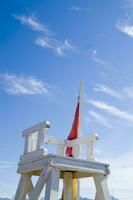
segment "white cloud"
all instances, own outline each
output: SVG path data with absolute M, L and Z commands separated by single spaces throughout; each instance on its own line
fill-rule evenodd
M 58 40 L 46 38 L 40 37 L 41 38 L 37 38 L 37 40 L 35 42 L 36 44 L 44 48 L 47 48 L 51 50 L 57 55 L 61 56 L 64 55 L 64 52 L 69 50 L 73 50 L 74 48 L 70 42 L 70 41 L 67 40 L 67 39 L 63 42 L 58 41 Z
M 133 5 L 133 0 L 123 0 L 124 5 L 123 6 L 122 8 L 124 9 L 128 9 L 128 12 L 130 8 L 132 11 Z
M 126 34 L 131 37 L 133 37 L 133 24 L 127 23 L 117 23 L 117 26 L 116 26 L 118 30 Z
M 95 106 L 95 107 L 105 111 L 110 114 L 119 118 L 124 119 L 130 122 L 133 122 L 133 114 L 129 113 L 130 112 L 123 111 L 119 109 L 114 106 L 110 105 L 105 102 L 98 101 L 92 100 L 88 100 L 87 102 L 92 105 Z
M 3 90 L 7 93 L 11 95 L 35 95 L 39 94 L 50 95 L 51 93 L 50 89 L 49 91 L 50 85 L 46 84 L 43 82 L 31 76 L 20 75 L 12 74 L 7 74 L 9 73 L 0 75 L 1 90 Z
M 19 15 L 21 16 L 17 15 L 12 15 L 17 19 L 23 24 L 31 27 L 33 30 L 45 33 L 46 35 L 50 34 L 50 32 L 46 25 L 40 23 L 34 16 L 34 18 L 30 16 L 29 17 L 25 15 Z
M 67 9 L 69 10 L 79 12 L 92 12 L 92 10 L 88 8 L 78 7 L 79 6 L 74 6 Z
M 133 98 L 133 86 L 129 87 L 125 87 L 124 90 L 124 94 L 129 98 Z
M 113 186 L 112 190 L 121 200 L 125 200 L 125 196 L 127 200 L 133 199 L 132 185 L 133 175 L 133 151 L 131 151 L 119 156 L 120 157 L 113 158 L 108 160 L 109 164 L 110 162 L 111 175 L 109 177 L 109 181 L 110 189 L 112 185 Z M 123 189 L 123 194 L 122 192 Z
M 99 84 L 98 83 L 94 89 L 95 91 L 102 92 L 111 96 L 115 97 L 119 99 L 123 99 L 124 98 L 122 94 L 119 92 L 105 85 Z
M 17 162 L 3 161 L 0 160 L 0 169 L 10 168 L 15 166 L 16 167 L 17 166 Z
M 90 53 L 91 51 L 91 57 L 93 61 L 101 65 L 105 65 L 105 62 L 103 60 L 98 58 L 97 55 L 97 51 L 93 49 L 91 49 Z
M 72 44 L 68 39 L 65 39 L 63 43 L 55 38 L 55 33 L 54 33 L 50 30 L 45 25 L 40 23 L 37 19 L 37 18 L 29 16 L 30 17 L 23 15 L 20 16 L 16 15 L 12 15 L 17 19 L 21 22 L 21 23 L 30 27 L 34 30 L 39 32 L 43 32 L 44 34 L 44 35 L 39 37 L 35 40 L 35 44 L 36 44 L 46 49 L 50 49 L 53 53 L 60 56 L 64 55 L 66 51 L 70 51 L 75 50 L 75 48 Z
M 110 123 L 108 122 L 106 118 L 99 114 L 93 111 L 89 111 L 89 114 L 92 119 L 97 123 L 103 126 L 105 126 L 111 128 L 112 127 Z
M 133 86 L 129 86 L 122 88 L 123 89 L 119 92 L 116 90 L 112 89 L 112 88 L 102 84 L 98 84 L 94 87 L 94 91 L 99 92 L 101 92 L 109 95 L 113 97 L 115 97 L 119 99 L 126 99 L 133 98 Z

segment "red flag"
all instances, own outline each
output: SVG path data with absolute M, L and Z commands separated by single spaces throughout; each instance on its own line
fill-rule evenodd
M 75 113 L 75 115 L 73 123 L 72 128 L 67 138 L 68 140 L 72 140 L 77 138 L 78 137 L 78 133 L 79 119 L 79 102 L 78 102 Z M 73 152 L 71 151 L 73 151 L 72 147 L 67 147 L 66 151 L 66 155 L 70 157 L 73 157 Z

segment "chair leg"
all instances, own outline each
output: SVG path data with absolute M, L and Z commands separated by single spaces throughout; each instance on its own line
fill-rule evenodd
M 58 196 L 59 184 L 60 173 L 59 169 L 53 168 L 48 178 L 46 183 L 45 198 L 47 200 L 58 200 Z
M 22 175 L 21 175 L 20 179 L 16 193 L 15 198 L 15 200 L 25 200 L 27 192 L 27 186 L 26 188 L 27 184 L 27 176 L 28 175 L 24 174 Z
M 48 166 L 45 166 L 42 171 L 36 184 L 34 188 L 31 193 L 30 198 L 29 196 L 29 200 L 38 200 L 39 197 L 46 182 L 48 177 L 49 177 L 52 170 L 52 167 Z
M 72 188 L 73 180 L 73 176 L 72 172 L 64 172 L 63 179 L 64 193 L 64 200 L 73 200 L 73 186 Z
M 111 200 L 111 196 L 110 196 L 107 184 L 107 180 L 108 176 L 100 175 L 95 175 L 94 178 L 94 180 L 96 188 L 96 200 L 98 199 L 99 200 Z
M 95 199 L 93 200 L 98 200 L 97 192 L 96 191 Z

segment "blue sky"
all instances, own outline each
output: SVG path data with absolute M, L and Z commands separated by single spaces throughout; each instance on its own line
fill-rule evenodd
M 109 1 L 75 0 L 56 0 L 58 1 L 47 0 L 30 1 L 23 0 L 1 1 L 0 14 L 0 23 L 1 27 L 0 36 L 0 134 L 0 178 L 0 196 L 13 196 L 16 188 L 19 176 L 16 173 L 18 159 L 23 150 L 23 140 L 20 133 L 26 128 L 34 124 L 44 120 L 51 120 L 51 127 L 49 133 L 66 138 L 70 130 L 76 104 L 80 80 L 84 80 L 84 135 L 93 132 L 99 133 L 100 140 L 95 147 L 95 156 L 100 160 L 107 160 L 111 165 L 111 173 L 109 185 L 111 193 L 122 200 L 131 200 L 133 196 L 132 188 L 133 170 L 133 80 L 132 76 L 133 72 L 133 17 L 132 13 L 133 9 L 133 0 L 115 0 Z M 88 195 L 86 184 L 83 182 L 82 196 Z

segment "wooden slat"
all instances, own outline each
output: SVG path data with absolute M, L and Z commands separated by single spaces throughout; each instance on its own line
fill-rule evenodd
M 45 199 L 48 200 L 58 200 L 58 196 L 59 184 L 60 173 L 59 169 L 55 168 L 53 168 L 48 178 L 46 185 Z
M 52 167 L 48 166 L 45 166 L 41 173 L 41 174 L 35 186 L 35 187 L 32 192 L 29 198 L 29 200 L 38 200 L 38 199 L 43 188 L 45 183 L 46 183 L 46 181 L 49 175 L 52 170 Z
M 25 174 L 23 175 L 21 175 L 20 179 L 16 193 L 15 198 L 15 200 L 25 200 L 26 195 L 27 191 L 27 175 Z
M 45 121 L 41 122 L 23 131 L 23 136 L 25 136 L 37 131 L 42 130 L 40 129 L 45 129 L 50 127 L 50 123 L 48 121 Z
M 99 200 L 110 200 L 112 199 L 109 193 L 108 187 L 107 184 L 107 180 L 108 176 L 104 176 L 96 175 L 94 176 L 94 180 L 96 188 L 96 200 L 98 199 Z

